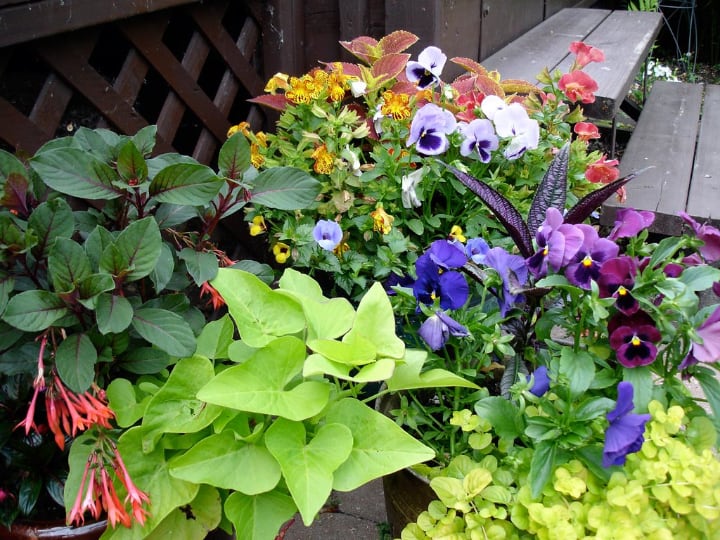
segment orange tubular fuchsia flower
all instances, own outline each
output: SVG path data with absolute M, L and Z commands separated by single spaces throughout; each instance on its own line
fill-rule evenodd
M 592 103 L 596 100 L 594 94 L 598 89 L 598 84 L 592 77 L 581 71 L 573 71 L 562 76 L 558 84 L 559 89 L 564 92 L 566 96 L 570 101 L 575 102 L 580 101 L 585 104 Z
M 224 300 L 215 288 L 214 289 L 207 281 L 204 282 L 200 288 L 200 297 L 209 296 L 208 305 L 211 305 L 214 310 L 218 310 L 220 308 L 225 305 Z

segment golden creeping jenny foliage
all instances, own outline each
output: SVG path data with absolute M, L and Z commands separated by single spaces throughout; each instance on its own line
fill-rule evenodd
M 639 452 L 628 455 L 626 464 L 613 472 L 606 484 L 576 459 L 555 469 L 552 484 L 545 488 L 539 500 L 533 500 L 529 485 L 521 479 L 531 456 L 507 455 L 499 461 L 486 456 L 481 463 L 456 463 L 453 470 L 462 470 L 466 478 L 456 480 L 443 476 L 432 481 L 431 487 L 441 486 L 440 501 L 433 501 L 427 511 L 403 530 L 401 540 L 451 539 L 456 540 L 501 539 L 505 540 L 533 538 L 552 540 L 658 540 L 720 538 L 720 461 L 711 449 L 712 441 L 702 440 L 702 425 L 694 425 L 698 419 L 688 419 L 680 406 L 671 406 L 667 410 L 656 400 L 648 406 L 653 419 L 646 425 L 645 442 Z M 470 415 L 458 413 L 452 419 L 457 425 L 470 426 L 476 424 Z M 492 476 L 491 484 L 474 485 L 466 479 L 480 474 L 485 478 Z M 443 474 L 450 474 L 452 463 Z

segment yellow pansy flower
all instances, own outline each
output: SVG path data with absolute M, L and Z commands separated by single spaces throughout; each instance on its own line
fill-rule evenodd
M 250 137 L 250 130 L 249 132 L 250 125 L 247 121 L 243 121 L 236 125 L 231 126 L 228 130 L 226 136 L 229 138 L 238 132 L 242 132 L 246 137 Z
M 278 242 L 274 244 L 272 250 L 275 257 L 276 262 L 280 264 L 284 264 L 290 256 L 290 246 L 282 242 Z
M 369 213 L 373 220 L 373 229 L 375 232 L 379 232 L 383 234 L 389 234 L 392 229 L 392 224 L 395 218 L 391 215 L 387 214 L 382 206 L 378 206 L 373 212 Z
M 286 74 L 278 72 L 269 80 L 264 89 L 264 91 L 273 94 L 275 94 L 278 89 L 283 90 L 287 90 L 289 86 L 288 82 L 289 76 Z
M 264 218 L 260 215 L 254 217 L 249 225 L 249 234 L 252 236 L 257 236 L 267 231 L 267 227 Z
M 328 151 L 326 145 L 323 144 L 315 149 L 315 151 L 311 154 L 311 158 L 315 159 L 315 162 L 313 166 L 314 171 L 319 174 L 330 174 L 334 168 L 334 155 Z
M 463 231 L 461 227 L 457 225 L 453 225 L 451 229 L 449 236 L 450 240 L 457 240 L 461 242 L 465 242 L 467 238 L 463 235 Z

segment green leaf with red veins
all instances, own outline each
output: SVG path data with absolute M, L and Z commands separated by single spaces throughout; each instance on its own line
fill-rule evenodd
M 58 373 L 64 384 L 75 393 L 80 394 L 88 390 L 94 379 L 95 371 L 95 364 L 97 360 L 97 352 L 90 338 L 84 334 L 72 334 L 60 343 L 56 351 L 55 362 Z
M 187 163 L 177 163 L 166 167 L 156 174 L 149 186 L 149 194 L 159 202 L 170 203 L 180 205 L 203 206 L 213 199 L 217 195 L 224 184 L 224 180 L 216 175 L 213 170 L 204 165 Z
M 228 138 L 219 151 L 218 162 L 219 171 L 222 176 L 233 179 L 240 179 L 242 175 L 251 165 L 250 156 L 250 148 L 247 140 L 243 133 L 239 132 Z
M 142 154 L 131 140 L 121 147 L 117 161 L 117 169 L 122 179 L 126 182 L 129 187 L 133 187 L 138 185 L 146 179 L 148 174 L 148 169 Z

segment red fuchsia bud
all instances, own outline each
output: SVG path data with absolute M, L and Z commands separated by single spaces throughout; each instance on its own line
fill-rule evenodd
M 109 522 L 113 528 L 119 523 L 129 528 L 131 525 L 131 519 L 125 508 L 120 501 L 114 486 L 105 468 L 100 468 L 101 476 L 102 496 L 103 506 L 107 513 Z
M 207 304 L 212 306 L 214 310 L 217 310 L 226 304 L 224 300 L 217 290 L 212 287 L 209 282 L 205 281 L 201 286 L 200 291 L 200 297 L 210 296 Z
M 150 514 L 143 506 L 150 503 L 149 497 L 135 485 L 126 467 L 119 451 L 114 443 L 111 443 L 114 454 L 114 467 L 119 478 L 123 484 L 127 492 L 125 503 L 130 501 L 132 510 L 133 517 L 140 525 L 144 525 L 146 519 Z

